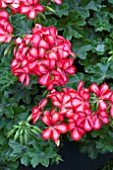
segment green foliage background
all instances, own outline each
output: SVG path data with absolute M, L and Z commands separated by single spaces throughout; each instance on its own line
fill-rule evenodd
M 80 80 L 84 80 L 86 88 L 93 82 L 100 84 L 105 82 L 109 84 L 111 89 L 113 90 L 113 0 L 63 0 L 62 5 L 56 5 L 54 2 L 47 6 L 45 1 L 41 3 L 46 5 L 44 14 L 38 14 L 34 20 L 29 20 L 26 16 L 18 14 L 14 15 L 10 15 L 10 21 L 14 28 L 14 38 L 17 38 L 19 36 L 23 36 L 27 33 L 31 33 L 31 28 L 36 24 L 34 23 L 39 23 L 47 27 L 51 25 L 55 26 L 58 30 L 60 35 L 62 35 L 67 39 L 71 41 L 73 50 L 77 56 L 74 63 L 77 68 L 77 72 L 74 76 L 69 78 L 69 81 L 66 85 L 66 87 L 71 87 L 76 88 L 77 84 Z M 19 138 L 15 141 L 13 136 L 8 137 L 8 134 L 12 129 L 14 125 L 18 125 L 20 121 L 26 122 L 32 108 L 43 98 L 42 94 L 45 90 L 38 85 L 36 77 L 31 76 L 32 80 L 28 87 L 24 87 L 23 85 L 18 82 L 17 78 L 12 75 L 10 65 L 13 58 L 13 49 L 14 45 L 12 40 L 10 44 L 1 44 L 0 47 L 0 165 L 2 169 L 9 170 L 16 170 L 20 162 L 26 166 L 31 164 L 34 168 L 40 163 L 47 167 L 49 164 L 49 162 L 57 162 L 62 159 L 57 153 L 57 149 L 54 143 L 50 141 L 46 142 L 42 139 L 39 133 L 36 134 L 34 130 L 30 131 L 30 135 L 28 137 L 28 144 L 22 144 Z M 113 123 L 111 119 L 111 123 L 100 130 L 89 133 L 80 141 L 80 148 L 82 152 L 88 152 L 88 155 L 92 158 L 96 158 L 97 154 L 100 153 L 113 152 Z M 11 14 L 11 10 L 7 9 L 10 14 Z

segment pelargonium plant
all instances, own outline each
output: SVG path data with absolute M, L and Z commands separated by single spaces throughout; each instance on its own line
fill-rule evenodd
M 0 64 L 0 126 L 0 166 L 8 170 L 17 169 L 20 163 L 26 166 L 32 165 L 35 168 L 39 163 L 48 168 L 49 163 L 59 162 L 62 158 L 58 153 L 58 149 L 61 145 L 65 135 L 71 141 L 79 143 L 82 151 L 87 152 L 91 158 L 96 158 L 98 152 L 113 152 L 112 143 L 113 145 L 113 101 L 112 70 L 113 59 L 112 42 L 113 33 L 111 19 L 113 15 L 108 12 L 111 7 L 112 1 L 95 3 L 94 1 L 81 2 L 56 0 L 0 0 Z M 108 57 L 101 56 L 108 53 Z M 90 146 L 94 150 L 91 154 Z M 107 22 L 103 23 L 103 17 Z

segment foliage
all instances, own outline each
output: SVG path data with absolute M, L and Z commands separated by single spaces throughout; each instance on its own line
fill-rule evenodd
M 113 160 L 111 160 L 109 161 L 100 168 L 99 170 L 112 170 L 113 168 Z
M 16 77 L 12 74 L 10 66 L 13 56 L 13 52 L 14 44 L 13 40 L 19 36 L 24 37 L 24 35 L 31 32 L 31 30 L 37 22 L 46 27 L 48 27 L 52 25 L 56 27 L 59 32 L 59 34 L 64 36 L 64 38 L 70 40 L 72 45 L 73 51 L 76 53 L 77 57 L 74 62 L 77 69 L 76 73 L 73 77 L 69 75 L 69 80 L 65 86 L 66 87 L 72 87 L 76 90 L 77 84 L 80 80 L 84 80 L 86 88 L 93 82 L 95 82 L 99 85 L 105 82 L 109 84 L 111 89 L 113 89 L 113 84 L 112 80 L 113 76 L 113 23 L 113 4 L 112 0 L 63 0 L 63 4 L 59 5 L 52 2 L 49 4 L 43 1 L 40 3 L 44 3 L 45 9 L 44 13 L 39 13 L 35 19 L 31 20 L 25 15 L 19 14 L 12 15 L 10 9 L 6 9 L 10 15 L 9 19 L 14 29 L 13 38 L 9 44 L 3 43 L 0 44 L 0 168 L 10 170 L 16 170 L 19 164 L 20 163 L 26 166 L 32 165 L 34 167 L 41 163 L 43 166 L 48 167 L 49 163 L 54 162 L 58 162 L 63 159 L 57 154 L 58 149 L 52 140 L 44 141 L 41 136 L 39 131 L 38 126 L 42 127 L 44 126 L 39 119 L 35 127 L 29 119 L 28 120 L 32 108 L 39 103 L 42 98 L 45 97 L 46 91 L 43 87 L 38 84 L 36 77 L 32 76 L 30 77 L 31 81 L 27 87 L 20 83 Z M 87 152 L 89 156 L 93 159 L 97 157 L 98 153 L 102 153 L 113 152 L 113 119 L 111 123 L 98 131 L 91 131 L 80 140 L 80 150 L 83 152 Z M 23 131 L 20 127 L 23 121 L 22 128 L 27 129 Z M 57 87 L 58 90 L 61 89 Z

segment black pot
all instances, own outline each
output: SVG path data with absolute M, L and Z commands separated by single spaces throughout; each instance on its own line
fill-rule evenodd
M 29 167 L 24 167 L 24 166 L 19 170 L 95 170 L 99 169 L 106 163 L 111 159 L 113 159 L 113 153 L 103 154 L 99 154 L 97 158 L 98 159 L 92 160 L 86 155 L 88 154 L 84 154 L 79 152 L 79 148 L 78 144 L 77 144 L 74 142 L 66 142 L 62 148 L 61 147 L 60 153 L 62 156 L 64 161 L 59 163 L 58 165 L 52 165 L 47 168 L 44 167 L 40 165 L 35 168 Z

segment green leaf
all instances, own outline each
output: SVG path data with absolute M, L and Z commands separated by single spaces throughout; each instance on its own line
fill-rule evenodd
M 82 153 L 86 153 L 87 152 L 89 157 L 92 159 L 96 159 L 98 154 L 98 150 L 96 150 L 95 146 L 95 142 L 94 142 L 91 140 L 88 140 L 84 141 L 84 143 L 80 143 L 80 150 Z
M 10 106 L 8 106 L 5 112 L 5 113 L 8 119 L 9 118 L 13 118 L 14 114 L 14 111 L 12 107 Z
M 58 30 L 62 31 L 61 30 L 65 31 L 64 32 L 63 35 L 66 39 L 70 40 L 73 38 L 71 37 L 80 38 L 82 37 L 82 31 L 83 31 L 81 27 L 80 29 L 80 27 L 85 25 L 86 23 L 84 19 L 80 18 L 77 12 L 76 11 L 74 12 L 70 12 L 68 16 L 69 17 L 63 18 L 61 18 L 58 22 Z M 79 21 L 78 19 L 79 17 Z
M 9 94 L 13 94 L 13 96 L 18 103 L 21 99 L 24 103 L 29 104 L 30 104 L 31 100 L 31 94 L 34 94 L 38 92 L 38 91 L 35 86 L 34 90 L 30 90 L 25 87 L 23 87 L 25 86 L 20 83 L 18 83 L 18 84 L 10 86 L 10 88 L 8 90 Z
M 15 141 L 10 139 L 9 142 L 9 146 L 12 150 L 11 154 L 10 155 L 11 158 L 16 160 L 17 159 L 23 155 L 25 151 L 26 147 L 27 146 L 24 146 L 19 143 Z
M 79 39 L 81 40 L 74 40 L 72 41 L 73 49 L 73 50 L 77 56 L 78 57 L 81 59 L 83 59 L 83 60 L 87 58 L 87 53 L 90 52 L 91 48 L 92 50 L 92 44 L 91 46 L 90 42 L 83 40 Z M 81 45 L 82 42 L 82 47 Z
M 63 3 L 62 5 L 56 5 L 54 6 L 55 14 L 56 15 L 61 18 L 63 16 L 68 16 L 69 12 L 69 7 L 67 6 L 68 5 Z
M 40 151 L 39 149 L 37 150 L 32 149 L 32 152 L 28 152 L 28 154 L 31 158 L 31 163 L 34 168 L 40 163 L 42 163 L 44 159 L 45 161 L 46 157 L 45 159 L 45 153 Z
M 68 88 L 73 87 L 71 88 L 77 89 L 78 85 L 78 83 L 80 80 L 84 80 L 86 86 L 87 84 L 89 81 L 89 80 L 88 76 L 83 74 L 84 73 L 78 72 L 76 74 L 71 77 L 69 77 L 69 81 L 67 82 L 66 87 Z
M 24 35 L 28 33 L 31 33 L 31 29 L 32 27 L 33 21 L 28 19 L 25 15 L 18 14 L 16 15 L 10 15 L 10 21 L 13 26 L 14 30 L 13 34 L 14 34 L 15 37 L 18 37 Z
M 29 164 L 29 159 L 28 155 L 23 155 L 21 158 L 21 164 L 25 165 L 26 166 L 30 165 Z
M 103 82 L 107 79 L 111 77 L 112 75 L 111 74 L 111 70 L 109 69 L 110 67 L 110 63 L 106 61 L 109 59 L 105 57 L 106 58 L 102 58 L 101 61 L 101 63 L 97 63 L 94 65 L 93 66 L 91 65 L 85 69 L 86 73 L 88 73 L 90 75 L 91 73 L 90 80 L 92 82 L 97 82 L 99 84 Z
M 110 24 L 110 20 L 109 13 L 104 11 L 104 12 L 95 13 L 94 18 L 90 18 L 88 22 L 90 25 L 95 27 L 95 31 L 97 32 L 98 30 L 99 32 L 106 31 L 110 32 L 111 28 L 112 30 L 112 25 Z
M 96 48 L 96 51 L 103 53 L 105 52 L 105 45 L 103 44 L 98 44 Z
M 113 1 L 112 0 L 108 0 L 109 3 L 113 4 Z
M 96 2 L 92 1 L 90 1 L 85 7 L 85 9 L 90 9 L 96 11 L 97 11 L 97 6 Z

